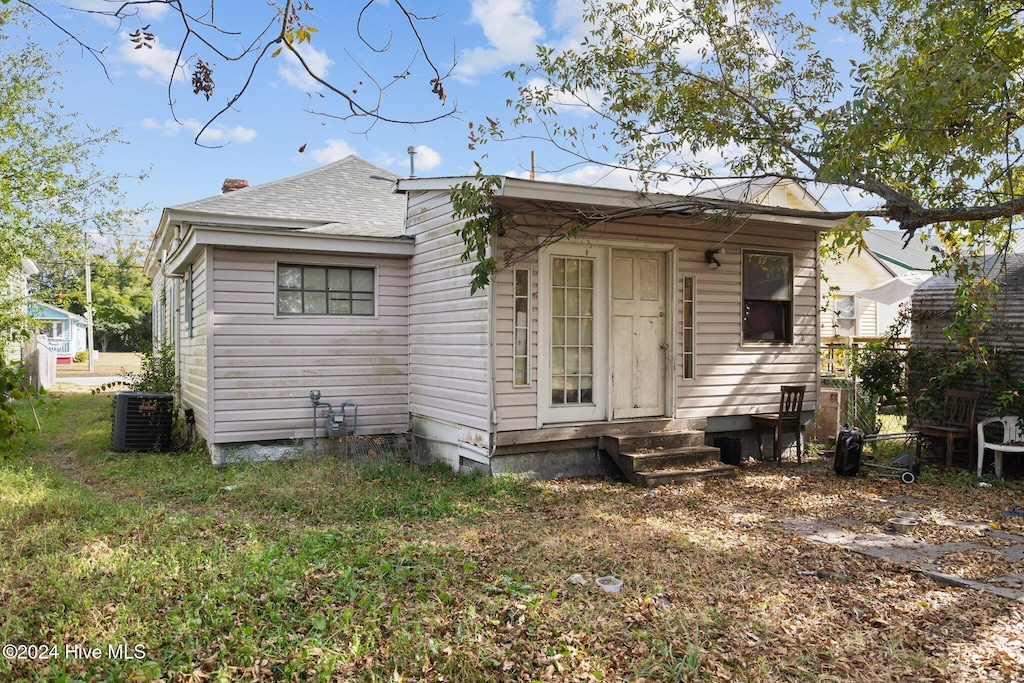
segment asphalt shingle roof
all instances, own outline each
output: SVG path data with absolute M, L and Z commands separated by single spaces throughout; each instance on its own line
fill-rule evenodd
M 1007 254 L 1005 259 L 999 255 L 990 255 L 985 257 L 981 264 L 980 275 L 997 283 L 1003 293 L 1011 292 L 1016 293 L 1024 292 L 1024 254 Z M 922 293 L 926 292 L 945 291 L 951 292 L 955 289 L 957 284 L 953 278 L 945 275 L 936 275 L 929 279 L 918 288 Z
M 343 159 L 294 176 L 170 207 L 171 210 L 206 213 L 243 218 L 294 220 L 315 222 L 320 225 L 304 230 L 323 234 L 370 237 L 399 237 L 405 234 L 406 197 L 392 192 L 393 183 L 400 177 L 351 154 Z

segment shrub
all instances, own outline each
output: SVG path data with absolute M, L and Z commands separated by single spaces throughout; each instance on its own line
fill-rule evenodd
M 89 352 L 85 350 L 75 352 L 74 358 L 74 362 L 79 363 L 86 362 L 88 359 Z
M 119 386 L 127 387 L 128 391 L 167 393 L 176 393 L 177 385 L 173 344 L 169 341 L 165 341 L 155 349 L 141 352 L 141 366 L 139 372 L 126 372 L 121 374 L 119 381 L 98 387 L 93 393 L 106 391 Z

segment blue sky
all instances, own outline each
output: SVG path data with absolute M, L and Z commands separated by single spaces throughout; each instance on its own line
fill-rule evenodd
M 110 9 L 108 0 L 68 0 L 40 5 L 86 44 L 106 48 L 104 59 L 109 79 L 95 61 L 66 40 L 58 66 L 65 81 L 59 100 L 68 110 L 80 112 L 92 126 L 119 128 L 125 144 L 111 145 L 101 161 L 106 169 L 126 173 L 148 172 L 145 181 L 125 184 L 129 206 L 150 205 L 146 223 L 130 229 L 143 238 L 154 226 L 162 207 L 217 194 L 224 178 L 245 178 L 253 185 L 299 173 L 354 153 L 404 176 L 409 172 L 408 146 L 415 146 L 417 176 L 471 174 L 482 151 L 468 149 L 468 125 L 489 116 L 505 121 L 510 117 L 504 103 L 515 91 L 503 72 L 531 59 L 536 44 L 574 46 L 583 35 L 582 0 L 531 3 L 527 0 L 463 0 L 415 3 L 417 12 L 443 11 L 443 15 L 421 27 L 434 61 L 445 71 L 458 56 L 454 73 L 446 82 L 446 105 L 428 91 L 431 74 L 422 59 L 413 63 L 409 77 L 385 94 L 384 111 L 401 118 L 431 118 L 457 105 L 459 114 L 446 120 L 415 126 L 377 124 L 367 129 L 367 120 L 344 121 L 308 113 L 310 109 L 336 114 L 344 112 L 341 101 L 298 72 L 295 64 L 282 57 L 262 62 L 246 95 L 202 136 L 203 143 L 222 146 L 211 150 L 192 143 L 198 130 L 242 84 L 245 72 L 220 59 L 211 59 L 216 87 L 209 101 L 193 94 L 187 73 L 171 90 L 176 122 L 168 105 L 167 83 L 180 39 L 180 22 L 165 8 L 143 7 L 141 17 L 118 26 L 105 17 L 66 9 Z M 413 41 L 392 4 L 377 1 L 364 18 L 364 35 L 377 46 L 391 41 L 391 51 L 373 55 L 361 45 L 355 31 L 356 13 L 363 3 L 313 0 L 314 10 L 302 16 L 319 30 L 303 53 L 334 84 L 366 94 L 371 89 L 360 65 L 378 79 L 402 72 L 416 53 Z M 253 37 L 273 16 L 261 0 L 217 1 L 217 24 Z M 484 169 L 490 173 L 528 173 L 531 148 L 523 144 L 488 145 Z M 559 174 L 565 180 L 621 186 L 626 180 L 591 166 Z M 127 35 L 143 24 L 157 37 L 152 48 L 135 49 Z M 54 28 L 39 23 L 35 30 L 36 41 L 49 50 L 63 38 Z M 550 149 L 535 145 L 539 168 L 560 166 Z M 239 41 L 223 36 L 221 43 L 235 49 Z M 183 55 L 187 59 L 195 54 L 195 46 Z

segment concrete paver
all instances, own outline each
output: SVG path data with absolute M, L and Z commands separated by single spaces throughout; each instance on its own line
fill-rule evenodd
M 780 520 L 785 529 L 810 541 L 838 546 L 862 555 L 891 562 L 920 573 L 943 584 L 973 589 L 1004 597 L 1024 604 L 1024 574 L 1007 575 L 985 582 L 968 579 L 943 572 L 936 562 L 949 553 L 973 550 L 983 550 L 997 553 L 1010 562 L 1020 561 L 1024 556 L 1024 536 L 992 528 L 988 524 L 947 520 L 929 520 L 929 523 L 938 523 L 974 530 L 1013 545 L 998 547 L 974 541 L 963 541 L 938 544 L 929 543 L 915 536 L 895 533 L 858 533 L 841 527 L 853 524 L 862 525 L 864 521 L 845 518 L 819 520 L 797 519 Z

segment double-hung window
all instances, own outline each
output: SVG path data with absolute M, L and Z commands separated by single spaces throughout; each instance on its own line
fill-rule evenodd
M 277 314 L 282 315 L 336 315 L 375 316 L 375 270 L 371 268 L 314 266 L 279 264 L 277 283 Z
M 793 254 L 750 251 L 743 251 L 743 342 L 754 342 L 793 343 Z

